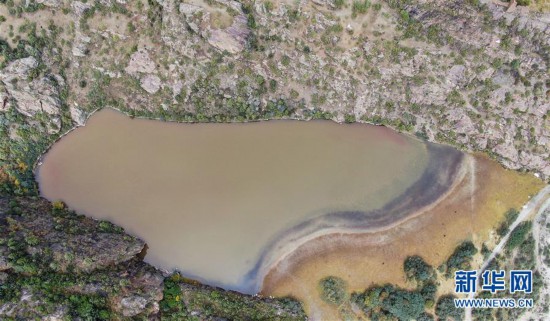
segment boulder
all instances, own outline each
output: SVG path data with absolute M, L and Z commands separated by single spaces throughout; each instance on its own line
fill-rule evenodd
M 49 115 L 58 115 L 60 112 L 61 102 L 59 96 L 57 76 L 51 75 L 46 75 L 29 81 L 32 70 L 38 67 L 38 62 L 33 56 L 12 61 L 6 68 L 0 71 L 0 90 L 1 110 L 7 109 L 12 102 L 15 103 L 15 108 L 20 112 L 26 116 L 31 117 L 40 112 L 43 112 Z
M 73 1 L 71 4 L 74 13 L 77 17 L 81 17 L 85 11 L 90 9 L 91 7 L 91 5 L 87 3 L 84 3 L 80 1 Z
M 48 7 L 53 7 L 55 8 L 60 7 L 63 2 L 62 0 L 36 0 L 36 3 L 43 4 Z
M 78 32 L 75 38 L 74 43 L 72 48 L 72 52 L 73 56 L 79 57 L 83 57 L 87 55 L 88 51 L 88 44 L 90 43 L 91 39 L 90 37 L 83 35 L 79 32 Z
M 132 75 L 136 75 L 140 73 L 153 73 L 156 69 L 156 64 L 151 58 L 147 50 L 141 49 L 132 54 L 129 61 L 128 66 L 124 69 L 127 73 Z
M 126 317 L 132 317 L 137 315 L 141 313 L 145 308 L 148 302 L 144 297 L 136 295 L 131 296 L 123 298 L 120 303 L 122 308 L 122 315 Z
M 142 88 L 149 93 L 152 94 L 156 93 L 160 88 L 161 86 L 161 80 L 158 76 L 150 74 L 148 74 L 141 78 L 141 82 L 140 83 Z
M 86 120 L 86 116 L 85 112 L 81 110 L 74 106 L 71 106 L 70 108 L 70 112 L 72 120 L 79 126 L 80 126 L 84 125 Z
M 57 265 L 59 271 L 66 271 L 69 266 L 73 266 L 77 271 L 90 273 L 89 272 L 111 266 L 130 260 L 142 251 L 145 243 L 138 239 L 131 238 L 127 239 L 121 234 L 104 233 L 77 235 L 72 236 L 65 233 L 53 233 L 47 236 L 50 238 L 47 246 L 54 253 L 53 260 Z
M 241 14 L 234 17 L 233 24 L 229 27 L 225 29 L 215 29 L 211 30 L 210 35 L 207 40 L 213 46 L 222 51 L 226 51 L 232 54 L 235 54 L 242 51 L 245 47 L 247 38 L 250 32 L 247 25 L 247 17 Z
M 242 11 L 241 5 L 235 1 L 219 1 L 220 4 L 229 7 L 239 13 L 232 18 L 233 22 L 229 27 L 220 29 L 212 27 L 210 21 L 211 16 L 209 11 L 205 8 L 196 5 L 181 3 L 179 7 L 180 14 L 184 16 L 185 21 L 191 30 L 207 40 L 209 44 L 221 51 L 225 51 L 234 54 L 242 51 L 245 47 L 248 36 L 250 33 L 247 23 L 248 20 Z

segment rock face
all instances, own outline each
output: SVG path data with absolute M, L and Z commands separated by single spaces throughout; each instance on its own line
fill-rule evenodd
M 61 6 L 62 2 L 62 0 L 36 0 L 36 3 L 40 3 L 46 5 L 44 6 L 52 7 L 56 8 Z
M 76 125 L 80 126 L 84 125 L 85 121 L 86 121 L 86 117 L 85 113 L 81 110 L 74 106 L 71 106 L 70 109 L 70 114 L 72 119 L 76 124 Z
M 154 75 L 144 75 L 146 76 L 142 77 L 140 83 L 142 88 L 150 94 L 154 94 L 155 93 L 160 89 L 161 85 L 161 80 L 158 76 Z
M 169 278 L 170 285 L 166 290 L 164 273 L 142 261 L 136 254 L 145 247 L 142 241 L 124 233 L 122 229 L 110 223 L 97 221 L 84 217 L 66 209 L 59 203 L 52 204 L 38 197 L 6 197 L 0 194 L 0 320 L 161 320 L 185 320 L 192 315 L 199 316 L 201 320 L 218 320 L 222 319 L 241 320 L 249 319 L 253 314 L 259 316 L 255 320 L 276 320 L 299 321 L 307 319 L 299 303 L 290 299 L 280 300 L 249 296 L 203 285 L 175 274 Z M 161 312 L 162 300 L 168 301 Z M 183 308 L 173 311 L 175 305 Z M 169 296 L 163 297 L 165 289 Z M 175 285 L 173 276 L 178 276 Z
M 450 144 L 465 150 L 487 152 L 508 168 L 533 171 L 550 178 L 549 87 L 548 77 L 549 13 L 537 14 L 518 8 L 512 12 L 490 2 L 478 5 L 459 1 L 443 2 L 439 0 L 382 3 L 379 9 L 369 8 L 367 13 L 351 14 L 349 8 L 338 8 L 333 1 L 301 1 L 294 4 L 215 0 L 207 3 L 163 1 L 152 2 L 147 14 L 128 15 L 128 21 L 135 29 L 136 44 L 125 33 L 116 44 L 104 34 L 114 35 L 121 32 L 107 26 L 107 30 L 80 30 L 95 48 L 117 47 L 125 41 L 138 48 L 129 54 L 110 56 L 91 51 L 88 57 L 78 57 L 78 64 L 113 74 L 123 69 L 120 81 L 107 90 L 122 105 L 137 112 L 177 120 L 243 120 L 286 117 L 305 119 L 320 116 L 339 121 L 353 117 L 358 121 L 382 124 L 435 141 Z M 72 2 L 73 11 L 80 20 L 86 10 L 91 10 L 84 3 Z M 89 102 L 82 95 L 74 98 L 80 107 Z M 124 8 L 133 9 L 128 1 Z
M 235 1 L 224 1 L 218 0 L 217 3 L 237 13 L 231 17 L 232 22 L 228 27 L 215 28 L 211 22 L 213 18 L 212 13 L 200 6 L 185 3 L 181 3 L 178 8 L 179 14 L 183 16 L 188 27 L 195 33 L 206 39 L 209 44 L 220 50 L 233 54 L 241 52 L 245 47 L 250 31 L 247 24 L 248 18 L 243 14 L 242 5 Z M 167 8 L 166 12 L 172 12 L 172 10 Z M 170 5 L 164 3 L 165 8 Z
M 51 125 L 51 132 L 57 132 L 59 129 L 59 118 L 61 103 L 59 96 L 58 81 L 56 75 L 46 75 L 33 79 L 33 72 L 39 67 L 39 63 L 33 56 L 13 61 L 0 71 L 0 111 L 13 107 L 27 117 L 33 117 L 38 114 L 46 114 L 52 120 Z
M 147 50 L 142 49 L 137 51 L 131 55 L 128 65 L 125 69 L 127 73 L 132 75 L 136 75 L 140 73 L 153 73 L 156 69 L 156 64 L 151 58 Z
M 297 305 L 287 299 L 262 298 L 258 296 L 248 297 L 243 297 L 235 292 L 205 286 L 191 282 L 180 282 L 178 285 L 180 292 L 181 300 L 185 305 L 190 315 L 200 320 L 244 320 L 248 319 L 253 320 L 277 320 L 300 321 L 307 320 L 303 310 L 300 305 Z M 231 311 L 231 308 L 235 310 L 226 317 L 223 317 L 223 309 Z M 209 306 L 209 311 L 205 311 L 203 305 Z
M 428 1 L 391 1 L 352 15 L 349 8 L 338 8 L 333 1 L 267 2 L 240 2 L 229 0 L 216 0 L 205 2 L 151 1 L 143 8 L 130 1 L 99 1 L 93 6 L 88 2 L 42 1 L 46 4 L 71 12 L 61 20 L 45 9 L 40 26 L 49 37 L 44 48 L 33 48 L 27 43 L 21 44 L 32 57 L 8 60 L 0 73 L 0 112 L 14 108 L 26 117 L 25 126 L 34 126 L 48 118 L 47 134 L 57 133 L 61 122 L 61 96 L 55 82 L 66 77 L 69 90 L 63 99 L 75 124 L 82 124 L 84 114 L 108 104 L 157 118 L 191 121 L 226 121 L 289 117 L 303 119 L 321 117 L 341 121 L 346 119 L 381 124 L 466 150 L 487 152 L 508 168 L 533 171 L 545 178 L 550 177 L 550 126 L 550 83 L 548 79 L 550 36 L 549 13 L 534 13 L 521 6 L 512 11 L 488 1 L 474 2 L 432 0 Z M 47 27 L 51 19 L 62 29 Z M 19 20 L 29 19 L 25 14 Z
M 124 317 L 145 317 L 151 319 L 156 319 L 159 312 L 159 301 L 162 300 L 163 275 L 143 262 L 130 261 L 106 271 L 99 271 L 88 276 L 89 281 L 80 282 L 65 288 L 67 295 L 84 295 L 91 296 L 96 295 L 101 296 L 108 295 L 113 319 Z M 43 294 L 36 290 L 25 290 L 18 301 L 4 304 L 0 301 L 0 319 L 7 317 L 23 319 L 60 320 L 74 319 L 74 311 L 69 304 L 56 305 L 52 308 L 51 303 L 43 301 Z M 116 291 L 112 289 L 120 288 Z
M 148 303 L 146 299 L 140 296 L 129 296 L 131 297 L 126 297 L 121 300 L 120 303 L 122 311 L 122 315 L 126 317 L 131 317 L 135 316 L 139 314 L 143 311 L 147 304 Z
M 74 271 L 87 273 L 125 262 L 131 259 L 141 252 L 145 246 L 144 242 L 121 233 L 110 233 L 104 232 L 108 228 L 103 228 L 94 220 L 75 217 L 60 217 L 31 212 L 23 216 L 10 215 L 6 216 L 8 230 L 17 229 L 16 237 L 27 240 L 28 245 L 24 251 L 29 255 L 49 255 L 52 269 L 61 272 L 67 272 L 69 268 Z M 65 224 L 69 225 L 77 221 L 79 222 L 79 227 L 72 234 L 60 229 Z M 47 208 L 47 202 L 43 202 L 40 206 Z M 6 251 L 4 258 L 10 255 L 10 250 Z M 0 218 L 7 214 L 0 212 Z M 33 240 L 28 244 L 28 239 Z M 38 204 L 33 201 L 33 205 Z
M 163 277 L 162 273 L 144 262 L 139 261 L 136 257 L 144 248 L 143 241 L 123 233 L 122 229 L 106 222 L 100 222 L 75 214 L 57 205 L 53 207 L 46 201 L 41 199 L 21 198 L 9 200 L 0 196 L 0 245 L 0 259 L 0 272 L 4 281 L 9 273 L 21 274 L 23 278 L 29 274 L 37 278 L 44 277 L 52 282 L 61 279 L 65 281 L 57 285 L 67 297 L 73 294 L 102 297 L 106 295 L 111 309 L 119 315 L 128 317 L 141 316 L 153 316 L 159 313 L 158 302 L 162 299 Z M 43 299 L 43 288 L 25 288 L 19 299 L 3 304 L 0 297 L 0 318 L 38 318 L 44 320 L 60 320 L 74 317 L 74 308 L 69 308 L 70 300 L 52 309 L 51 304 Z M 57 272 L 57 279 L 50 275 Z

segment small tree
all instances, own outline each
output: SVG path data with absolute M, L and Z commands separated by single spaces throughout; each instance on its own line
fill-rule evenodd
M 330 276 L 320 280 L 319 285 L 321 293 L 321 298 L 326 302 L 330 304 L 336 305 L 340 305 L 346 300 L 348 296 L 347 291 L 347 286 L 346 282 L 342 279 L 334 276 Z
M 428 264 L 419 256 L 415 255 L 415 256 L 408 256 L 404 262 L 404 270 L 408 280 L 415 280 L 419 282 L 423 282 L 430 279 L 434 276 L 434 271 L 432 267 Z

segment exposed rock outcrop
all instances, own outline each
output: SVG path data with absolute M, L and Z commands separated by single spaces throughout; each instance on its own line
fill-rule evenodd
M 5 197 L 0 194 L 0 319 L 43 320 L 157 320 L 163 317 L 170 319 L 172 311 L 177 313 L 171 317 L 183 321 L 182 317 L 200 316 L 201 320 L 218 320 L 222 318 L 237 320 L 249 319 L 252 312 L 259 317 L 255 320 L 285 320 L 292 321 L 305 320 L 304 311 L 296 301 L 271 299 L 245 295 L 203 285 L 191 280 L 178 277 L 175 285 L 172 276 L 169 281 L 172 287 L 165 289 L 165 277 L 162 272 L 141 260 L 138 254 L 144 247 L 143 241 L 124 233 L 122 229 L 108 222 L 94 220 L 65 209 L 60 203 L 51 204 L 44 199 L 28 197 Z M 172 306 L 180 306 L 183 311 L 171 310 Z M 174 296 L 174 286 L 181 289 Z M 166 290 L 169 297 L 163 297 Z M 218 308 L 223 301 L 223 308 Z M 241 310 L 244 305 L 248 310 Z
M 52 7 L 56 8 L 61 6 L 63 2 L 62 0 L 36 0 L 36 4 L 37 3 L 41 4 L 39 3 L 46 5 L 44 6 Z
M 59 76 L 49 74 L 35 78 L 35 70 L 39 67 L 39 63 L 33 56 L 16 60 L 8 64 L 4 69 L 0 70 L 0 110 L 8 110 L 11 106 L 27 117 L 33 117 L 41 112 L 52 118 L 50 132 L 55 132 L 59 131 L 59 118 L 61 103 L 59 96 L 58 82 Z
M 341 121 L 346 119 L 381 124 L 434 141 L 451 144 L 465 150 L 487 152 L 509 168 L 532 171 L 550 178 L 550 133 L 548 129 L 550 89 L 547 75 L 550 43 L 549 13 L 533 13 L 521 5 L 511 12 L 489 0 L 482 3 L 438 0 L 378 3 L 364 10 L 336 6 L 333 1 L 303 1 L 296 3 L 216 0 L 205 2 L 152 1 L 138 11 L 137 4 L 125 1 L 100 1 L 93 5 L 79 1 L 49 3 L 73 12 L 64 19 L 51 19 L 63 29 L 47 28 L 50 13 L 45 13 L 42 29 L 51 35 L 49 48 L 30 49 L 34 57 L 43 56 L 41 65 L 31 57 L 9 60 L 0 74 L 0 110 L 5 111 L 13 106 L 29 119 L 25 121 L 29 127 L 50 117 L 47 133 L 56 133 L 61 123 L 59 94 L 53 80 L 67 77 L 69 89 L 66 104 L 87 113 L 101 106 L 114 104 L 133 113 L 184 121 L 225 121 L 288 117 L 304 119 L 320 117 Z M 82 118 L 70 108 L 70 116 L 75 123 L 82 124 Z M 97 72 L 117 81 L 99 80 Z M 66 59 L 60 67 L 58 56 Z
M 142 88 L 150 94 L 154 94 L 155 93 L 160 89 L 161 85 L 161 80 L 158 76 L 149 74 L 142 77 L 140 83 Z
M 226 10 L 231 10 L 236 13 L 232 15 L 225 13 L 225 19 L 232 20 L 229 26 L 216 27 L 212 22 L 214 14 L 219 12 L 211 12 L 200 6 L 186 3 L 180 3 L 178 10 L 178 14 L 183 15 L 185 21 L 191 30 L 202 37 L 207 40 L 209 44 L 220 50 L 233 54 L 241 52 L 245 47 L 250 31 L 247 24 L 248 20 L 243 12 L 241 4 L 235 1 L 227 0 L 216 0 L 217 3 L 227 8 Z M 170 9 L 170 14 L 177 14 Z M 165 2 L 163 5 L 168 6 Z
M 147 50 L 141 49 L 132 54 L 129 61 L 128 66 L 124 69 L 127 73 L 132 75 L 136 75 L 140 73 L 153 73 L 156 69 L 156 64 L 151 58 Z
M 123 233 L 121 229 L 109 223 L 96 221 L 79 215 L 62 208 L 59 204 L 52 207 L 47 201 L 40 199 L 19 198 L 9 200 L 0 196 L 0 270 L 9 273 L 20 273 L 23 277 L 27 275 L 37 278 L 49 278 L 51 282 L 60 282 L 53 287 L 68 296 L 74 294 L 92 296 L 107 296 L 113 311 L 123 316 L 130 317 L 141 315 L 156 315 L 159 311 L 159 302 L 162 298 L 164 276 L 160 271 L 138 260 L 137 256 L 144 248 L 143 241 Z M 44 299 L 43 288 L 26 287 L 18 301 L 1 305 L 0 299 L 0 320 L 4 317 L 18 318 L 65 319 L 74 314 L 74 307 L 70 307 L 70 301 L 52 310 L 51 303 Z M 57 277 L 52 277 L 50 273 L 59 273 Z M 2 274 L 4 279 L 9 274 Z

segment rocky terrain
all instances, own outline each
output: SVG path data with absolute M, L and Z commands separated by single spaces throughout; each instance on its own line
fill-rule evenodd
M 305 316 L 299 303 L 289 299 L 265 299 L 243 295 L 205 286 L 174 274 L 165 281 L 165 274 L 140 259 L 145 246 L 142 241 L 126 234 L 122 229 L 106 221 L 96 221 L 65 209 L 62 203 L 51 204 L 44 199 L 33 197 L 0 197 L 0 320 L 115 320 L 138 319 L 210 320 L 220 317 L 235 319 L 262 320 L 304 320 Z
M 2 124 L 0 158 L 5 161 L 4 171 L 21 184 L 18 189 L 32 189 L 30 182 L 33 161 L 51 142 L 73 126 L 82 124 L 91 111 L 107 106 L 123 110 L 131 115 L 181 121 L 243 121 L 271 118 L 327 118 L 342 122 L 360 121 L 386 125 L 428 140 L 451 144 L 465 150 L 487 152 L 509 168 L 532 171 L 544 178 L 550 176 L 548 115 L 550 80 L 548 76 L 550 54 L 549 15 L 520 5 L 513 10 L 491 2 L 469 1 L 303 1 L 155 1 L 8 1 L 0 6 L 1 25 L 0 120 Z

